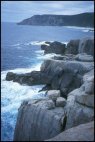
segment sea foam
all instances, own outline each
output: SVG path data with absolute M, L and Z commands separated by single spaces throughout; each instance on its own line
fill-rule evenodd
M 1 100 L 1 107 L 2 105 L 1 109 L 2 117 L 1 115 L 2 125 L 2 131 L 1 136 L 2 134 L 2 140 L 7 141 L 12 141 L 13 139 L 13 135 L 16 122 L 17 117 L 18 109 L 23 101 L 27 99 L 33 99 L 44 98 L 45 96 L 45 91 L 39 92 L 39 90 L 41 90 L 43 86 L 44 85 L 29 86 L 25 85 L 21 85 L 18 83 L 11 81 L 6 81 L 6 76 L 7 72 L 12 71 L 10 72 L 19 73 L 24 73 L 29 72 L 35 70 L 40 70 L 40 64 L 38 64 L 34 67 L 33 65 L 31 68 L 21 68 L 13 70 L 2 71 L 1 74 L 1 95 L 2 93 Z

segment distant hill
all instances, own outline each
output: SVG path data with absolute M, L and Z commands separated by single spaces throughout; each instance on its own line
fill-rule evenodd
M 35 15 L 30 18 L 24 20 L 16 24 L 21 25 L 32 25 L 47 26 L 73 26 L 88 27 L 94 27 L 94 13 L 81 13 L 83 14 L 71 15 L 45 15 L 47 14 L 43 15 Z

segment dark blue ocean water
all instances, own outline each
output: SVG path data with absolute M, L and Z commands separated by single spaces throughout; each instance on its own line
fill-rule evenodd
M 86 37 L 91 37 L 95 34 L 93 32 L 89 32 L 89 30 L 84 28 L 80 28 L 72 27 L 74 28 L 68 27 L 60 27 L 44 26 L 46 27 L 40 26 L 25 26 L 17 25 L 14 23 L 1 23 L 1 70 L 2 68 L 1 77 L 1 127 L 2 125 L 1 130 L 2 131 L 1 135 L 2 141 L 12 141 L 13 139 L 14 130 L 17 116 L 18 109 L 22 101 L 25 99 L 44 97 L 44 92 L 38 93 L 39 89 L 43 86 L 31 86 L 33 87 L 23 85 L 10 81 L 6 81 L 5 78 L 8 71 L 12 71 L 18 73 L 31 72 L 29 71 L 35 70 L 39 70 L 43 59 L 49 58 L 52 55 L 45 55 L 44 57 L 43 51 L 40 50 L 40 45 L 45 41 L 56 41 L 67 42 L 72 39 L 80 39 Z

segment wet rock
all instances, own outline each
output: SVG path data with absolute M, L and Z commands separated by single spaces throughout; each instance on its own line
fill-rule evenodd
M 9 81 L 13 80 L 15 78 L 16 74 L 11 72 L 8 72 L 6 76 L 6 80 Z

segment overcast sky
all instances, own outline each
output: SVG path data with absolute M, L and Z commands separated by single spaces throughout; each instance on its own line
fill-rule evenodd
M 41 14 L 52 14 L 67 15 L 71 15 L 80 13 L 89 12 L 94 12 L 94 2 L 92 1 L 2 1 L 1 4 L 1 21 L 6 22 L 18 22 L 26 18 L 28 18 L 34 15 Z

